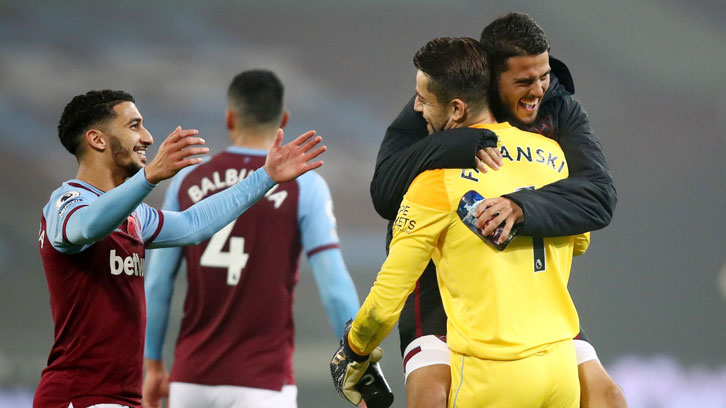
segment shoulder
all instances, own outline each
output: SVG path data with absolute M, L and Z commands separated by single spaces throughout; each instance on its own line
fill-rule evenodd
M 185 183 L 186 180 L 188 180 L 190 175 L 202 169 L 204 165 L 210 162 L 214 158 L 207 157 L 203 159 L 203 162 L 192 166 L 186 167 L 179 171 L 171 180 L 168 188 L 166 192 L 166 198 L 168 199 L 176 195 Z
M 300 176 L 296 179 L 301 195 L 314 194 L 323 191 L 329 191 L 328 185 L 324 178 L 318 172 L 314 171 L 308 171 L 308 172 Z
M 530 130 L 558 139 L 561 132 L 571 127 L 589 119 L 586 112 L 580 103 L 572 94 L 567 93 L 563 93 L 555 97 L 543 101 L 535 123 L 529 126 Z
M 549 62 L 551 67 L 550 84 L 543 99 L 541 109 L 545 111 L 541 114 L 553 114 L 557 115 L 571 108 L 577 102 L 573 96 L 575 92 L 574 81 L 568 67 L 560 60 L 551 56 Z
M 58 215 L 62 216 L 64 211 L 69 205 L 83 201 L 88 201 L 93 200 L 98 197 L 101 193 L 95 192 L 79 183 L 76 183 L 72 180 L 65 182 L 58 188 L 52 192 L 47 203 L 43 208 L 43 212 L 46 217 L 54 212 L 58 212 Z
M 327 185 L 325 180 L 316 170 L 311 170 L 298 177 L 296 180 L 300 186 L 307 185 L 316 185 L 323 184 Z
M 554 140 L 542 134 L 524 130 L 514 127 L 506 129 L 507 130 L 498 134 L 503 144 L 508 142 L 518 144 L 527 144 L 545 147 L 546 146 L 558 150 L 560 149 L 559 144 Z
M 211 161 L 211 158 L 204 158 L 202 162 L 201 163 L 184 168 L 177 173 L 174 177 L 174 180 L 178 180 L 182 181 L 183 180 L 190 174 L 196 170 L 199 170 L 201 166 L 205 165 Z
M 318 173 L 314 171 L 310 171 L 298 177 L 295 181 L 297 183 L 299 200 L 298 201 L 298 208 L 301 214 L 312 211 L 314 212 L 324 208 L 329 204 L 325 204 L 332 200 L 330 190 L 324 178 Z
M 204 157 L 201 163 L 186 167 L 181 170 L 173 177 L 172 182 L 182 183 L 190 174 L 201 171 L 210 166 L 210 164 L 214 164 L 216 158 L 219 154 L 209 157 Z
M 446 173 L 445 169 L 427 170 L 418 175 L 411 184 L 405 196 L 407 200 L 426 207 L 442 210 L 449 210 L 449 203 L 447 190 L 445 181 Z

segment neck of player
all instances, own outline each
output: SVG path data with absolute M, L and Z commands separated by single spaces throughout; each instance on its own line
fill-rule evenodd
M 132 175 L 128 174 L 128 171 L 115 166 L 99 163 L 93 160 L 80 160 L 76 179 L 83 181 L 105 192 L 109 191 L 123 183 L 128 178 Z
M 234 146 L 238 146 L 255 149 L 268 150 L 272 144 L 278 128 L 276 127 L 261 127 L 242 127 L 230 130 L 229 134 L 231 142 Z
M 488 108 L 484 108 L 478 111 L 469 110 L 466 115 L 461 122 L 456 123 L 454 127 L 469 127 L 474 125 L 483 124 L 491 124 L 498 123 L 497 121 Z

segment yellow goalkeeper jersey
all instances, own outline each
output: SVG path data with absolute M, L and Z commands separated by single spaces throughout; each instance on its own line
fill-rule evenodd
M 430 259 L 435 261 L 442 300 L 448 317 L 447 342 L 450 348 L 459 353 L 494 360 L 511 360 L 523 358 L 538 352 L 554 342 L 573 338 L 579 331 L 578 317 L 567 288 L 573 252 L 583 253 L 589 244 L 589 234 L 548 238 L 516 237 L 504 251 L 499 251 L 486 243 L 466 226 L 457 212 L 463 196 L 473 189 L 485 198 L 497 197 L 524 188 L 537 188 L 567 177 L 568 171 L 564 154 L 556 142 L 540 135 L 522 131 L 506 123 L 474 125 L 497 132 L 504 164 L 499 170 L 482 173 L 472 169 L 443 169 L 427 171 L 419 175 L 410 186 L 402 202 L 393 226 L 393 238 L 388 256 L 354 322 L 349 337 L 350 346 L 359 353 L 368 354 L 387 336 L 397 321 L 405 301 Z

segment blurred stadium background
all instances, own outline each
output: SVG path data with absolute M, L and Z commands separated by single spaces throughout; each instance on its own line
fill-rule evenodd
M 314 127 L 330 146 L 321 172 L 329 182 L 335 202 L 343 250 L 362 299 L 366 294 L 384 257 L 384 222 L 375 214 L 367 190 L 383 132 L 415 89 L 412 56 L 422 44 L 437 36 L 478 36 L 486 22 L 510 10 L 529 12 L 548 32 L 553 54 L 567 62 L 574 76 L 578 97 L 586 107 L 609 160 L 619 194 L 619 204 L 611 227 L 593 234 L 590 252 L 575 262 L 570 286 L 583 323 L 607 368 L 624 389 L 632 407 L 726 407 L 726 258 L 725 251 L 726 149 L 726 80 L 726 4 L 721 0 L 564 1 L 532 2 L 519 0 L 487 2 L 391 1 L 376 0 L 361 2 L 270 0 L 263 2 L 221 1 L 31 2 L 0 0 L 0 177 L 4 192 L 0 196 L 0 405 L 4 407 L 28 407 L 52 342 L 52 326 L 46 286 L 36 247 L 40 211 L 54 187 L 75 175 L 75 161 L 58 143 L 55 127 L 63 107 L 72 96 L 90 89 L 119 88 L 131 92 L 158 143 L 178 124 L 199 129 L 215 152 L 227 143 L 223 120 L 226 85 L 241 70 L 259 67 L 274 69 L 286 85 L 286 100 L 292 116 L 287 138 Z M 303 262 L 296 306 L 297 336 L 296 368 L 300 407 L 348 406 L 333 392 L 326 365 L 337 343 L 326 319 L 308 266 Z M 385 341 L 384 369 L 398 397 L 396 408 L 405 406 L 397 334 Z M 178 323 L 184 284 L 176 291 L 174 320 Z M 168 337 L 168 364 L 179 324 L 172 324 Z M 159 206 L 166 186 L 161 186 L 147 201 Z

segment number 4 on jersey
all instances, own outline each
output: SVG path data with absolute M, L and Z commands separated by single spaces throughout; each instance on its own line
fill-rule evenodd
M 211 237 L 209 243 L 206 248 L 200 259 L 200 264 L 205 267 L 210 267 L 227 268 L 227 284 L 231 286 L 236 286 L 240 280 L 242 271 L 245 267 L 250 256 L 244 252 L 244 245 L 245 239 L 242 237 L 229 237 L 236 221 L 234 220 Z M 229 251 L 223 253 L 222 249 L 229 238 Z

